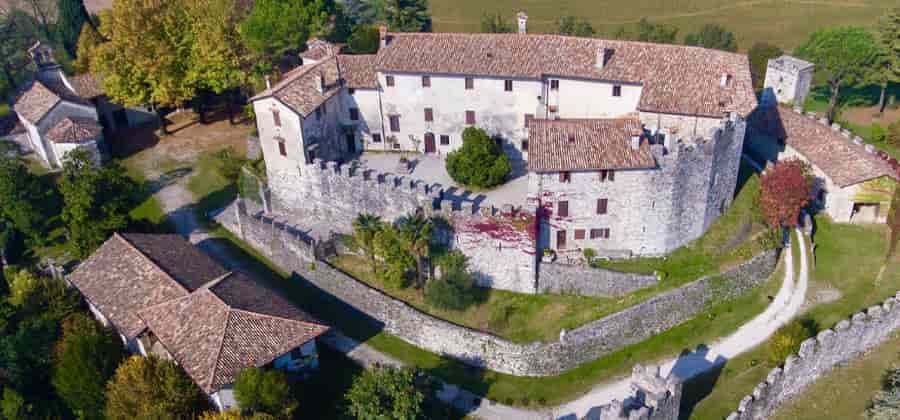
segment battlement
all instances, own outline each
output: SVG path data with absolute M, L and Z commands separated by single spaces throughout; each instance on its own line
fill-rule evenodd
M 862 137 L 858 135 L 854 135 L 849 129 L 843 127 L 837 122 L 829 124 L 827 118 L 818 116 L 815 112 L 803 112 L 800 107 L 794 107 L 793 112 L 804 115 L 822 125 L 828 127 L 833 131 L 840 134 L 846 140 L 854 145 L 862 147 L 865 152 L 873 155 L 884 161 L 894 169 L 900 175 L 900 162 L 886 153 L 878 149 L 872 144 L 866 143 Z
M 768 418 L 780 404 L 791 399 L 812 383 L 835 367 L 859 356 L 890 338 L 895 330 L 900 329 L 900 291 L 895 296 L 887 299 L 882 304 L 871 307 L 837 323 L 833 328 L 819 332 L 816 337 L 810 338 L 801 343 L 798 353 L 787 358 L 783 366 L 772 370 L 767 376 L 765 381 L 758 384 L 750 395 L 745 396 L 740 402 L 737 410 L 728 416 L 727 420 L 754 420 Z
M 632 395 L 624 402 L 614 400 L 610 403 L 599 407 L 599 420 L 670 420 L 678 418 L 680 405 L 682 382 L 672 374 L 666 378 L 661 376 L 659 367 L 645 367 L 638 364 L 633 367 L 631 380 L 632 384 Z

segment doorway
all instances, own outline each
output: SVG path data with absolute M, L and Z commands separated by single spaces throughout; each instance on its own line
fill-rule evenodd
M 425 153 L 435 153 L 436 151 L 435 137 L 434 134 L 429 132 L 430 133 L 425 133 L 424 140 L 425 138 Z

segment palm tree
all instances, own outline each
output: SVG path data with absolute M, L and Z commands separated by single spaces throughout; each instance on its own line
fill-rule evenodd
M 365 213 L 358 216 L 353 222 L 354 235 L 353 238 L 356 245 L 360 247 L 369 259 L 373 273 L 377 273 L 377 266 L 375 256 L 375 240 L 376 236 L 383 226 L 382 220 L 377 216 Z
M 424 260 L 429 254 L 432 225 L 430 221 L 421 214 L 421 212 L 417 212 L 403 217 L 397 223 L 400 236 L 408 252 L 415 257 L 417 269 L 417 287 L 422 287 L 424 284 Z

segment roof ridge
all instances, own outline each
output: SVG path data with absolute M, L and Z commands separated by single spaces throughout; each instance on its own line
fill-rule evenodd
M 216 376 L 221 358 L 223 345 L 224 345 L 225 337 L 228 331 L 228 327 L 230 323 L 232 308 L 225 303 L 226 311 L 224 323 L 221 334 L 221 337 L 217 346 L 216 347 L 216 351 L 215 358 L 208 380 L 209 381 L 208 388 L 212 389 L 214 385 Z M 214 293 L 206 289 L 206 291 L 221 301 Z
M 123 235 L 118 232 L 114 232 L 114 236 L 119 238 L 133 250 L 135 251 L 154 266 L 157 270 L 163 273 L 165 277 L 178 286 L 182 290 L 189 294 L 190 296 L 191 292 L 179 282 L 172 277 L 172 275 L 165 270 L 155 261 L 147 255 L 134 245 Z
M 280 316 L 266 314 L 259 312 L 242 309 L 238 308 L 229 307 L 232 312 L 239 312 L 251 315 L 292 322 L 307 325 L 328 329 L 329 327 L 325 325 L 318 322 L 318 320 L 314 322 L 292 319 Z

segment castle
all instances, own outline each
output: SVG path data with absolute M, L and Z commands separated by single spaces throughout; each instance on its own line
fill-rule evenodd
M 529 244 L 522 245 L 519 236 L 511 246 L 495 235 L 485 238 L 491 247 L 527 250 L 512 271 L 534 282 L 536 257 L 548 249 L 562 255 L 579 255 L 586 247 L 608 256 L 662 255 L 700 236 L 730 204 L 735 189 L 747 117 L 756 106 L 747 56 L 697 47 L 526 33 L 527 15 L 518 14 L 518 34 L 392 33 L 381 27 L 379 52 L 367 55 L 341 55 L 338 47 L 320 40 L 311 40 L 301 66 L 285 74 L 282 80 L 252 98 L 274 211 L 312 221 L 310 214 L 342 231 L 348 231 L 353 216 L 366 211 L 389 219 L 416 208 L 441 209 L 444 186 L 395 174 L 374 173 L 338 163 L 351 162 L 362 153 L 396 151 L 442 156 L 462 146 L 462 130 L 473 125 L 500 139 L 514 166 L 526 167 L 527 187 L 520 204 L 507 211 L 465 207 L 464 213 L 494 217 L 495 213 L 535 216 Z M 525 291 L 534 287 L 501 287 Z M 484 270 L 497 270 L 486 260 Z

